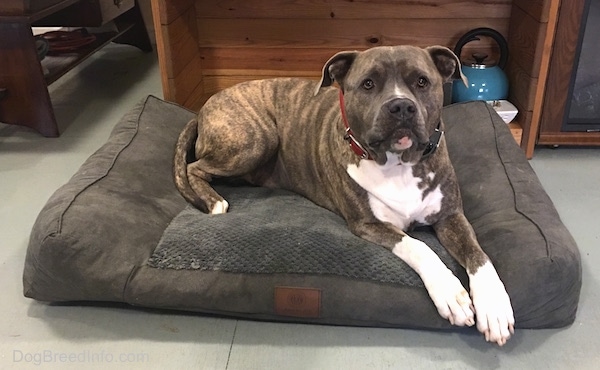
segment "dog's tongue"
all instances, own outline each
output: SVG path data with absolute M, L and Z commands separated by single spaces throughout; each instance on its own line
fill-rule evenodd
M 402 132 L 399 134 L 403 135 L 394 143 L 394 147 L 398 150 L 402 150 L 410 148 L 412 145 L 412 140 L 410 137 L 410 133 L 408 132 Z
M 405 129 L 401 129 L 398 133 L 399 138 L 394 144 L 395 148 L 398 150 L 404 150 L 409 148 L 412 146 L 413 142 L 411 138 L 411 134 L 410 130 Z
M 402 136 L 395 144 L 396 148 L 399 150 L 403 150 L 407 149 L 411 147 L 413 142 L 411 138 L 407 136 Z

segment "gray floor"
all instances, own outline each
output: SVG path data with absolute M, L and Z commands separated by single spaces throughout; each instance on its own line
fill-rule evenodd
M 83 161 L 105 141 L 112 127 L 121 116 L 147 94 L 162 95 L 156 57 L 129 47 L 109 46 L 49 88 L 63 135 L 59 138 L 48 139 L 22 128 L 0 124 L 0 281 L 4 291 L 0 300 L 0 368 L 128 368 L 152 369 L 175 368 L 230 369 L 592 369 L 600 367 L 600 262 L 598 221 L 600 217 L 600 149 L 539 148 L 531 162 L 581 249 L 583 263 L 584 282 L 577 321 L 570 327 L 558 330 L 519 330 L 504 348 L 498 348 L 486 343 L 479 335 L 408 330 L 337 327 L 264 323 L 111 307 L 60 307 L 37 302 L 23 298 L 21 276 L 28 235 L 36 216 L 50 195 L 74 173 Z

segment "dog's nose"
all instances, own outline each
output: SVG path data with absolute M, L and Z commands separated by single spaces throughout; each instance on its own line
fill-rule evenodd
M 417 110 L 415 105 L 413 101 L 409 99 L 405 98 L 396 98 L 386 103 L 386 107 L 389 113 L 398 118 L 403 119 L 408 119 L 413 118 Z

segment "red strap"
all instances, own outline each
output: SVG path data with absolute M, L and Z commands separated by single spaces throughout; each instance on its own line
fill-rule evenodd
M 340 88 L 339 93 L 339 100 L 342 118 L 344 125 L 346 129 L 349 129 L 349 125 L 347 119 L 345 107 L 345 104 L 343 92 Z
M 351 148 L 354 152 L 356 154 L 363 159 L 367 159 L 372 160 L 372 158 L 369 154 L 363 147 L 355 138 L 349 126 L 346 114 L 344 96 L 342 91 L 340 88 L 339 93 L 339 97 L 340 107 L 342 118 L 344 125 L 346 133 L 344 139 L 348 141 Z

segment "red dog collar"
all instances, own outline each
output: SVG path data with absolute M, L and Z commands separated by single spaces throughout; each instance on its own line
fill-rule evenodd
M 360 143 L 356 140 L 351 130 L 347 119 L 345 107 L 344 96 L 342 91 L 340 88 L 339 93 L 339 97 L 341 113 L 345 129 L 345 133 L 344 138 L 349 144 L 354 153 L 358 155 L 362 159 L 367 159 L 371 160 L 373 159 Z

